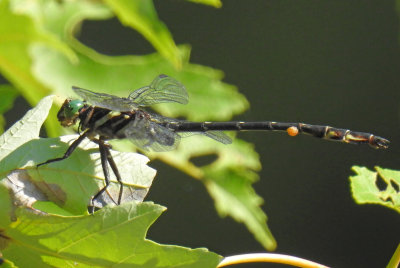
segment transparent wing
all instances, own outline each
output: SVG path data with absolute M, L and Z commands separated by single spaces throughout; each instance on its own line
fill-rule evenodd
M 175 149 L 178 145 L 180 140 L 180 136 L 176 133 L 169 129 L 163 126 L 151 121 L 146 118 L 142 118 L 140 119 L 136 118 L 127 125 L 124 131 L 127 138 L 138 147 L 144 150 L 157 152 L 168 151 Z
M 212 131 L 198 132 L 184 131 L 180 131 L 176 132 L 167 128 L 168 130 L 178 134 L 180 137 L 184 138 L 189 137 L 193 135 L 203 135 L 215 140 L 224 144 L 230 144 L 232 143 L 232 139 L 222 131 Z M 185 120 L 181 120 L 167 117 L 154 113 L 147 112 L 150 116 L 151 117 L 153 122 L 164 124 L 167 123 L 175 123 L 179 124 L 181 122 L 188 122 Z
M 203 132 L 204 135 L 215 140 L 224 144 L 230 144 L 232 143 L 232 139 L 227 135 L 224 132 L 220 131 L 206 131 L 208 132 Z
M 174 102 L 184 104 L 188 104 L 188 95 L 186 90 L 183 84 L 176 80 L 166 75 L 162 74 L 153 80 L 153 82 L 148 86 L 140 88 L 134 91 L 130 94 L 128 98 L 138 105 L 142 107 L 149 106 L 154 104 L 163 103 Z
M 181 137 L 184 138 L 189 137 L 195 135 L 203 135 L 213 139 L 224 144 L 230 144 L 232 143 L 232 139 L 222 131 L 208 131 L 206 132 L 178 132 Z
M 73 86 L 72 88 L 76 94 L 77 94 L 81 97 L 86 101 L 95 106 L 108 109 L 117 111 L 126 112 L 131 111 L 139 107 L 132 99 L 119 97 L 103 93 L 98 93 L 94 92 L 81 88 Z

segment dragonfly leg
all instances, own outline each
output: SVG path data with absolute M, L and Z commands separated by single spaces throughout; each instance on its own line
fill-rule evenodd
M 93 140 L 99 145 L 99 149 L 101 158 L 101 162 L 106 185 L 92 198 L 92 206 L 93 204 L 93 200 L 95 200 L 104 193 L 110 184 L 110 177 L 109 170 L 107 164 L 108 163 L 110 164 L 111 168 L 115 175 L 120 185 L 120 189 L 119 193 L 118 200 L 116 203 L 113 198 L 110 196 L 113 201 L 115 202 L 118 206 L 121 202 L 123 191 L 123 186 L 121 177 L 116 164 L 111 154 L 110 150 L 111 146 L 107 144 L 101 139 L 97 140 Z
M 87 135 L 87 132 L 85 132 L 77 139 L 72 143 L 62 157 L 51 159 L 50 159 L 45 162 L 41 163 L 36 166 L 37 167 L 47 164 L 63 160 L 69 157 L 72 153 L 84 139 Z
M 101 160 L 101 163 L 105 180 L 105 186 L 96 193 L 92 199 L 92 204 L 94 208 L 94 201 L 106 191 L 110 183 L 110 176 L 107 164 L 107 150 L 109 150 L 105 144 L 100 140 L 96 142 L 99 144 L 99 148 Z M 111 199 L 113 200 L 112 196 Z
M 123 185 L 121 177 L 118 169 L 116 163 L 115 163 L 110 151 L 108 147 L 106 147 L 107 159 L 108 162 L 116 177 L 118 182 L 120 185 L 120 189 L 119 193 L 118 200 L 117 204 L 120 205 L 122 197 L 123 191 Z

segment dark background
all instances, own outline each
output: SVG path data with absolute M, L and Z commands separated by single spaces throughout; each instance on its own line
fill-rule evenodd
M 294 138 L 275 133 L 240 133 L 240 137 L 255 144 L 263 167 L 259 182 L 255 184 L 256 192 L 266 200 L 263 208 L 269 217 L 268 224 L 278 242 L 277 252 L 305 258 L 335 267 L 385 267 L 400 240 L 400 216 L 394 210 L 374 205 L 358 205 L 352 200 L 348 177 L 353 174 L 350 169 L 353 164 L 372 168 L 376 165 L 399 170 L 399 93 L 400 79 L 399 22 L 394 1 L 269 1 L 263 0 L 225 1 L 221 10 L 176 0 L 157 0 L 155 4 L 160 17 L 168 26 L 178 44 L 189 43 L 193 46 L 191 62 L 222 69 L 226 75 L 224 81 L 236 85 L 249 100 L 251 107 L 246 113 L 235 118 L 239 120 L 268 120 L 322 124 L 375 133 L 391 140 L 391 147 L 387 150 L 375 150 L 368 147 L 329 142 L 301 136 Z M 264 251 L 244 226 L 228 218 L 222 219 L 218 217 L 212 201 L 201 183 L 159 162 L 155 162 L 150 164 L 159 171 L 147 199 L 166 206 L 168 209 L 151 228 L 148 237 L 158 242 L 193 247 L 205 247 L 224 256 Z M 105 54 L 114 55 L 149 53 L 155 51 L 140 35 L 114 20 L 83 23 L 80 39 L 86 44 Z M 284 267 L 264 264 L 247 264 L 234 267 Z

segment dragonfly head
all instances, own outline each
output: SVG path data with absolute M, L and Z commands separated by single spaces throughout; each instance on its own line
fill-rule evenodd
M 57 117 L 59 121 L 63 127 L 67 127 L 75 124 L 78 119 L 80 109 L 84 107 L 84 102 L 80 100 L 76 100 L 66 99 L 62 106 L 61 107 L 57 115 Z

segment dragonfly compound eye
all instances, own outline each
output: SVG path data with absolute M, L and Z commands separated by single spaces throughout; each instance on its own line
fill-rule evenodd
M 68 117 L 72 117 L 79 112 L 79 111 L 83 106 L 84 105 L 83 101 L 79 100 L 71 100 L 69 103 L 68 107 L 68 111 L 66 111 L 66 116 Z
M 65 126 L 69 126 L 74 124 L 77 119 L 79 115 L 79 110 L 84 106 L 84 102 L 80 100 L 71 100 L 67 99 L 62 106 L 59 111 L 57 115 L 58 119 L 64 127 Z

